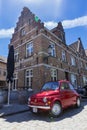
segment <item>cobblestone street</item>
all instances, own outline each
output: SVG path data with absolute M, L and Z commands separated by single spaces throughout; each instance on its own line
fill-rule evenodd
M 58 118 L 53 118 L 48 115 L 47 114 L 47 113 L 39 115 L 35 115 L 30 112 L 24 112 L 20 114 L 16 114 L 11 116 L 7 116 L 3 118 L 0 118 L 0 130 L 87 130 L 87 101 L 83 101 L 82 104 L 81 108 L 77 109 L 75 108 L 71 108 L 64 110 L 63 114 Z

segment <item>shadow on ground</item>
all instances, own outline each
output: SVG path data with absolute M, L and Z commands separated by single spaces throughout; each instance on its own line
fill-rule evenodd
M 38 121 L 53 122 L 64 120 L 66 118 L 71 118 L 77 114 L 79 114 L 84 108 L 87 104 L 87 100 L 83 101 L 82 100 L 82 104 L 80 108 L 78 108 L 72 107 L 64 110 L 61 116 L 57 118 L 53 118 L 47 113 L 40 113 L 39 115 L 35 114 L 37 115 L 31 113 L 30 111 L 28 112 L 24 112 L 20 114 L 16 114 L 11 116 L 4 117 L 4 119 L 8 122 L 12 123 L 15 122 L 19 123 L 31 121 L 37 121 L 38 119 Z

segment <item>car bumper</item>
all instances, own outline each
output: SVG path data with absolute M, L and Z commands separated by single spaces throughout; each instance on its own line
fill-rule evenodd
M 28 105 L 29 107 L 34 108 L 42 109 L 49 110 L 50 108 L 50 106 L 40 106 Z

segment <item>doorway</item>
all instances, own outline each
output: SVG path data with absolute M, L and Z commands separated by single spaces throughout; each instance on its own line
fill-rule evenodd
M 65 79 L 68 80 L 69 80 L 69 73 L 67 72 L 65 72 Z

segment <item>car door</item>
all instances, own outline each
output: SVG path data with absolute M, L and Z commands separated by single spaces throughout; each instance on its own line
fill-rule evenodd
M 74 104 L 76 103 L 76 94 L 73 86 L 70 82 L 69 84 L 71 97 L 71 103 Z
M 60 92 L 61 100 L 63 107 L 65 107 L 69 106 L 71 101 L 71 97 L 70 93 L 69 86 L 66 82 L 61 82 L 60 85 Z

